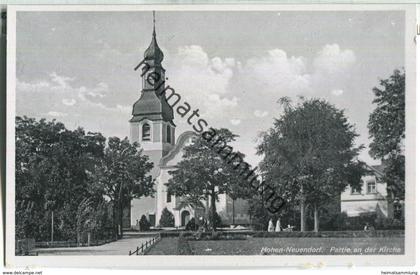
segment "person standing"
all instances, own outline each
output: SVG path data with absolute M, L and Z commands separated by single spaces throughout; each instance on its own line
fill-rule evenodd
M 269 220 L 268 228 L 268 232 L 274 232 L 274 225 L 272 219 Z
M 275 232 L 279 232 L 283 230 L 281 230 L 281 225 L 280 218 L 278 218 L 276 223 Z

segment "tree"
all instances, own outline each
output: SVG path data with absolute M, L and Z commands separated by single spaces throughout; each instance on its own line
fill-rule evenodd
M 260 164 L 260 168 L 267 183 L 275 187 L 277 193 L 287 200 L 287 204 L 293 205 L 296 201 L 300 201 L 301 221 L 301 230 L 306 231 L 305 218 L 307 206 L 312 206 L 314 215 L 314 232 L 319 230 L 319 208 L 328 203 L 350 185 L 356 188 L 360 188 L 360 179 L 365 170 L 363 164 L 355 158 L 363 147 L 354 147 L 354 140 L 357 136 L 354 129 L 345 116 L 343 110 L 339 110 L 324 100 L 318 99 L 310 99 L 293 106 L 289 99 L 281 99 L 280 103 L 284 106 L 284 112 L 274 123 L 273 127 L 263 134 L 261 142 L 257 148 L 257 153 L 264 156 Z
M 131 144 L 127 138 L 121 139 L 114 137 L 108 138 L 108 145 L 105 150 L 104 156 L 102 161 L 97 167 L 95 174 L 93 174 L 94 188 L 100 193 L 106 196 L 114 206 L 114 218 L 118 218 L 120 237 L 122 237 L 123 219 L 123 211 L 124 207 L 129 207 L 131 200 L 137 198 L 144 196 L 151 196 L 154 192 L 154 181 L 149 173 L 153 167 L 153 163 L 148 161 L 148 156 L 144 155 L 137 143 Z
M 99 133 L 87 133 L 81 128 L 72 131 L 65 128 L 64 124 L 55 121 L 37 120 L 25 117 L 16 117 L 16 160 L 15 164 L 16 180 L 16 232 L 17 238 L 34 238 L 38 241 L 48 241 L 54 234 L 54 240 L 69 240 L 76 239 L 76 222 L 74 218 L 81 202 L 86 198 L 90 198 L 91 204 L 95 209 L 103 200 L 101 196 L 90 190 L 89 174 L 94 171 L 95 164 L 99 162 L 102 157 L 105 142 L 105 138 Z M 53 221 L 54 227 L 52 233 L 51 226 Z
M 188 201 L 198 205 L 197 201 L 207 201 L 210 197 L 210 209 L 208 215 L 211 228 L 216 231 L 216 202 L 220 194 L 236 195 L 241 197 L 246 195 L 244 190 L 240 194 L 238 186 L 242 185 L 238 172 L 234 169 L 234 165 L 228 163 L 223 158 L 221 154 L 217 152 L 218 145 L 214 147 L 210 146 L 209 142 L 203 138 L 196 137 L 191 144 L 184 148 L 184 154 L 182 159 L 177 165 L 175 170 L 169 172 L 172 177 L 167 184 L 169 192 L 178 196 L 182 196 Z M 237 136 L 232 133 L 227 129 L 213 130 L 220 139 L 224 141 L 226 146 L 235 140 Z M 243 184 L 244 189 L 249 184 Z
M 160 218 L 159 225 L 162 227 L 174 227 L 175 225 L 174 215 L 165 207 L 162 211 L 161 217 Z
M 404 154 L 405 128 L 405 71 L 396 70 L 388 79 L 380 80 L 380 86 L 372 88 L 375 96 L 373 102 L 376 106 L 375 110 L 370 115 L 368 125 L 370 136 L 374 140 L 370 145 L 370 153 L 372 157 L 379 159 L 385 164 L 384 181 L 387 182 L 390 193 L 400 198 L 404 199 L 405 195 L 405 158 Z

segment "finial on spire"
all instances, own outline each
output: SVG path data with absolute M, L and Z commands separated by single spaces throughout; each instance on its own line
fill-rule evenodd
M 155 27 L 155 11 L 153 11 L 153 36 L 156 36 Z

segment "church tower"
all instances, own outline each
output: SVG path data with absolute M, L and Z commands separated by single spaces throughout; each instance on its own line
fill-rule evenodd
M 130 120 L 130 141 L 139 143 L 144 152 L 154 164 L 154 168 L 151 172 L 153 178 L 157 178 L 159 171 L 159 163 L 162 157 L 166 155 L 174 146 L 175 142 L 175 129 L 173 109 L 168 103 L 163 91 L 165 86 L 165 70 L 162 66 L 164 55 L 159 47 L 156 39 L 155 22 L 155 16 L 153 11 L 153 30 L 151 43 L 144 53 L 144 59 L 134 70 L 140 69 L 140 75 L 142 82 L 142 88 L 140 98 L 133 104 L 132 117 Z M 129 214 L 131 222 L 131 226 L 136 225 L 136 221 L 140 219 L 142 215 L 146 215 L 153 227 L 157 224 L 156 217 L 157 203 L 156 198 L 147 197 L 147 198 L 134 199 L 131 203 L 131 210 Z

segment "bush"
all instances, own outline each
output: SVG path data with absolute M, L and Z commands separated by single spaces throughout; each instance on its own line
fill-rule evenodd
M 375 225 L 375 229 L 384 230 L 403 230 L 405 227 L 404 221 L 399 220 L 397 219 L 387 218 L 383 218 L 381 219 L 376 219 L 375 222 L 374 227 Z
M 349 217 L 344 213 L 337 213 L 330 218 L 325 224 L 321 226 L 321 230 L 331 231 L 336 230 L 340 231 L 347 230 L 363 230 L 367 224 L 372 227 L 376 230 L 400 230 L 404 229 L 404 221 L 399 220 L 390 218 L 380 217 L 375 213 L 368 213 L 353 217 Z
M 173 227 L 175 226 L 174 215 L 165 207 L 162 211 L 161 217 L 160 218 L 159 225 L 162 227 Z
M 188 231 L 197 231 L 199 227 L 197 223 L 196 222 L 195 218 L 193 218 L 195 217 L 191 218 L 187 224 L 185 229 Z
M 351 225 L 350 221 L 346 213 L 336 213 L 332 215 L 331 215 L 329 219 L 325 223 L 321 224 L 320 225 L 320 229 L 324 231 L 333 231 L 337 230 L 340 231 L 348 229 L 350 230 L 352 226 Z M 356 227 L 360 227 L 360 225 L 355 225 L 353 229 L 357 230 Z M 362 230 L 364 226 L 365 225 L 363 225 Z
M 281 232 L 268 232 L 264 231 L 256 232 L 252 234 L 254 238 L 274 238 L 278 237 L 283 238 L 359 238 L 376 237 L 381 238 L 400 237 L 404 237 L 404 230 L 377 230 L 369 231 L 357 230 L 353 231 L 349 230 L 347 231 L 324 231 L 316 232 L 310 231 L 302 232 L 298 231 L 288 232 L 283 231 Z
M 145 215 L 142 215 L 142 216 L 139 223 L 140 229 L 140 231 L 146 231 L 150 230 L 151 225 L 149 221 L 147 219 Z

